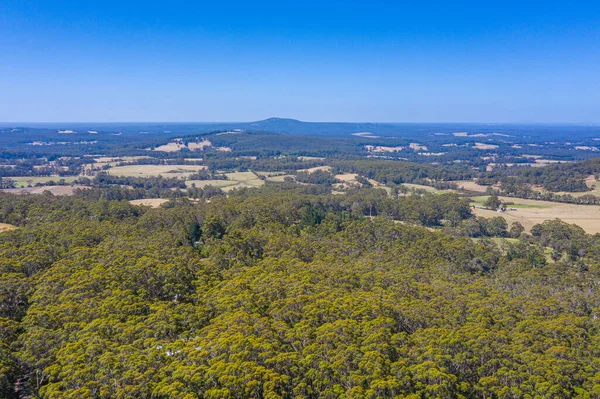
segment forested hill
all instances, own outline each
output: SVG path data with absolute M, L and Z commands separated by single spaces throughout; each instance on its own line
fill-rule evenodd
M 525 168 L 503 169 L 488 173 L 478 181 L 484 184 L 489 184 L 502 183 L 503 186 L 507 187 L 516 185 L 521 186 L 527 184 L 541 186 L 549 191 L 556 192 L 560 191 L 575 192 L 583 192 L 591 190 L 584 181 L 590 176 L 600 176 L 600 157 L 587 160 L 571 163 L 551 165 L 541 168 Z
M 157 210 L 103 199 L 103 190 L 80 191 L 72 197 L 0 195 L 0 221 L 18 226 L 16 230 L 0 233 L 0 398 L 35 397 L 50 399 L 98 398 L 192 399 L 199 398 L 520 398 L 524 397 L 593 398 L 600 397 L 600 238 L 585 235 L 580 229 L 558 222 L 541 225 L 519 240 L 499 244 L 413 226 L 432 222 L 424 214 L 471 222 L 468 204 L 449 194 L 390 198 L 374 190 L 338 196 L 320 194 L 318 189 L 308 186 L 277 189 L 243 190 L 197 203 L 177 198 Z M 543 246 L 552 246 L 556 253 L 555 262 L 546 261 Z

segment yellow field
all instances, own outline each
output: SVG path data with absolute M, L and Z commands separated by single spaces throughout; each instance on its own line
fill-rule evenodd
M 94 158 L 95 162 L 100 163 L 122 162 L 132 162 L 143 159 L 149 159 L 152 157 L 146 156 L 124 156 L 122 157 L 102 157 Z
M 207 167 L 199 165 L 127 165 L 125 166 L 120 166 L 111 168 L 107 170 L 107 173 L 115 176 L 138 177 L 151 177 L 160 176 L 172 178 L 174 177 L 185 178 Z
M 0 191 L 19 195 L 26 194 L 41 194 L 45 191 L 49 191 L 54 195 L 73 195 L 73 193 L 76 189 L 80 189 L 91 188 L 88 186 L 72 186 L 69 185 L 65 186 L 51 186 L 29 187 L 9 189 L 4 189 L 0 190 Z
M 408 183 L 403 183 L 402 185 L 410 189 L 420 189 L 433 193 L 447 193 L 454 192 L 456 191 L 451 189 L 443 190 L 439 190 L 433 187 L 424 185 Z
M 0 223 L 0 232 L 8 231 L 13 230 L 17 228 L 16 226 L 4 223 Z
M 477 142 L 479 143 L 475 143 L 474 148 L 482 150 L 495 149 L 499 147 L 497 145 L 481 143 Z
M 462 189 L 470 191 L 477 192 L 485 193 L 488 187 L 489 186 L 484 186 L 476 183 L 476 182 L 466 180 L 468 181 L 459 181 L 453 182 L 458 185 L 459 189 L 463 188 Z
M 258 175 L 265 178 L 266 181 L 273 182 L 284 182 L 286 177 L 296 178 L 294 177 L 296 176 L 284 174 L 286 173 L 284 172 L 254 172 Z
M 228 180 L 189 180 L 185 182 L 187 186 L 190 187 L 194 185 L 199 188 L 203 188 L 210 185 L 210 186 L 222 188 L 234 185 L 238 183 L 239 182 Z
M 168 199 L 158 198 L 151 198 L 147 199 L 141 199 L 128 201 L 133 205 L 138 205 L 149 206 L 153 208 L 157 208 L 164 203 L 169 201 Z
M 300 172 L 305 172 L 312 173 L 319 170 L 330 172 L 331 171 L 331 167 L 329 166 L 317 166 L 319 167 L 315 167 L 306 169 L 301 169 L 297 171 Z
M 343 182 L 347 182 L 345 183 L 352 182 L 357 183 L 356 178 L 358 175 L 354 173 L 343 173 L 345 174 L 341 174 L 335 175 L 335 178 Z
M 264 186 L 264 181 L 260 179 L 254 172 L 237 172 L 233 173 L 226 173 L 228 180 L 190 180 L 185 183 L 190 188 L 194 183 L 198 188 L 203 188 L 209 185 L 221 188 L 223 191 L 227 192 L 236 188 L 250 187 L 248 188 Z
M 502 216 L 509 224 L 516 221 L 520 222 L 528 232 L 536 224 L 542 223 L 547 220 L 560 219 L 569 224 L 576 224 L 584 229 L 587 233 L 591 234 L 600 233 L 600 206 L 568 204 L 553 202 L 532 200 L 504 197 L 499 198 L 505 202 L 512 202 L 515 204 L 510 206 L 518 209 L 515 211 L 507 211 L 503 213 L 499 213 L 491 210 L 473 209 L 474 215 L 491 218 L 492 217 Z M 482 203 L 486 196 L 482 197 L 474 197 L 477 203 Z

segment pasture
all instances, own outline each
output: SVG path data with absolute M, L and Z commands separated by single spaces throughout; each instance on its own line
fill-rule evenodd
M 472 209 L 475 215 L 488 218 L 500 216 L 504 218 L 509 224 L 513 222 L 519 222 L 525 227 L 526 231 L 530 231 L 533 226 L 547 220 L 560 219 L 569 224 L 575 224 L 583 228 L 587 233 L 591 234 L 600 233 L 600 206 L 569 204 L 553 202 L 522 199 L 506 197 L 499 197 L 502 201 L 514 204 L 508 206 L 518 209 L 515 211 L 508 211 L 501 213 L 492 210 L 478 209 Z M 487 197 L 483 196 L 481 197 L 473 197 L 475 204 L 481 204 Z
M 296 171 L 301 172 L 305 172 L 312 173 L 319 170 L 324 171 L 331 172 L 331 169 L 333 169 L 329 166 L 316 166 L 318 167 L 314 167 L 306 169 L 300 169 Z
M 192 180 L 186 181 L 186 186 L 191 187 L 193 183 L 196 187 L 203 188 L 209 185 L 220 188 L 224 191 L 227 192 L 236 188 L 242 188 L 246 187 L 250 188 L 264 186 L 264 181 L 260 179 L 258 175 L 252 172 L 235 172 L 233 173 L 224 173 L 228 180 Z
M 289 175 L 284 172 L 256 172 L 257 175 L 265 178 L 266 181 L 273 182 L 277 182 L 279 183 L 284 182 L 286 177 L 291 177 L 289 178 L 295 179 L 295 175 Z
M 455 192 L 457 191 L 451 189 L 441 190 L 435 188 L 435 187 L 417 184 L 407 183 L 403 183 L 402 186 L 404 186 L 410 189 L 421 190 L 423 190 L 430 193 L 434 193 L 438 194 L 443 193 L 448 193 Z
M 76 180 L 79 177 L 75 176 L 67 176 L 63 177 L 59 176 L 23 176 L 21 177 L 10 177 L 6 178 L 15 181 L 15 187 L 19 188 L 23 188 L 33 186 L 37 184 L 45 184 L 49 182 L 54 182 L 58 183 L 63 179 L 65 183 L 69 184 Z
M 474 181 L 470 180 L 464 180 L 462 181 L 454 181 L 457 185 L 459 189 L 462 189 L 468 191 L 483 193 L 485 193 L 488 187 L 483 185 L 478 184 Z
M 0 232 L 3 232 L 13 230 L 17 228 L 16 226 L 10 224 L 4 223 L 0 223 Z
M 150 198 L 146 199 L 141 199 L 128 201 L 133 205 L 136 205 L 149 206 L 153 208 L 157 208 L 164 203 L 169 201 L 168 199 L 160 198 Z
M 79 186 L 81 185 L 74 186 L 67 185 L 63 186 L 51 186 L 29 187 L 20 188 L 4 189 L 0 190 L 0 191 L 8 193 L 20 195 L 29 194 L 41 194 L 48 191 L 54 195 L 73 195 L 74 191 L 78 189 L 82 189 L 91 188 L 88 186 Z
M 207 167 L 200 165 L 127 165 L 125 166 L 119 166 L 108 169 L 107 173 L 115 176 L 136 177 L 153 177 L 162 176 L 166 178 L 186 178 L 195 173 Z

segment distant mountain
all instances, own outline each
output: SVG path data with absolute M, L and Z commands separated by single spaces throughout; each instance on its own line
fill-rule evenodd
M 293 119 L 272 117 L 264 120 L 252 122 L 224 124 L 227 128 L 249 130 L 261 130 L 286 134 L 293 135 L 332 136 L 347 136 L 354 133 L 362 133 L 367 132 L 378 135 L 385 134 L 392 135 L 398 133 L 402 130 L 397 125 L 378 123 L 362 123 L 340 122 L 306 122 Z M 210 127 L 221 127 L 221 125 L 217 124 Z

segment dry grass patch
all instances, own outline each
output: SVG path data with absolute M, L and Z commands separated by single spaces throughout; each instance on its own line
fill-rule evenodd
M 359 174 L 349 173 L 343 173 L 345 174 L 341 174 L 335 175 L 335 178 L 343 182 L 356 182 L 356 178 L 358 175 Z
M 157 147 L 155 147 L 153 151 L 166 152 L 177 152 L 181 150 L 187 146 L 182 143 L 178 142 L 171 142 Z
M 499 146 L 490 144 L 481 143 L 477 142 L 479 143 L 475 143 L 474 148 L 478 149 L 483 150 L 497 149 Z
M 111 168 L 107 170 L 107 173 L 115 176 L 138 177 L 153 177 L 160 176 L 172 178 L 173 177 L 185 178 L 207 167 L 200 165 L 127 165 L 125 166 L 120 166 Z
M 410 143 L 408 147 L 416 151 L 420 151 L 420 150 L 424 151 L 428 151 L 428 148 L 424 145 L 422 145 L 418 143 Z
M 560 219 L 567 223 L 575 224 L 583 228 L 587 233 L 591 234 L 600 233 L 600 206 L 569 204 L 545 201 L 530 200 L 505 197 L 499 197 L 503 202 L 512 202 L 515 204 L 510 206 L 518 209 L 515 211 L 508 211 L 501 213 L 492 210 L 474 209 L 473 211 L 477 216 L 488 217 L 503 216 L 508 223 L 520 222 L 528 232 L 535 224 L 541 223 L 547 220 Z M 481 204 L 487 197 L 474 197 Z
M 485 193 L 488 187 L 488 186 L 481 185 L 475 182 L 475 181 L 466 180 L 464 181 L 457 181 L 453 182 L 456 183 L 459 188 L 468 191 L 476 192 Z
M 331 172 L 331 167 L 329 166 L 319 166 L 311 168 L 296 170 L 299 172 L 305 172 L 312 173 L 319 170 L 330 172 Z
M 374 153 L 383 153 L 390 152 L 390 153 L 403 151 L 404 147 L 402 146 L 391 147 L 387 146 L 378 146 L 366 145 L 365 148 L 368 151 Z
M 186 182 L 187 187 L 191 187 L 194 183 L 196 187 L 203 188 L 209 185 L 220 188 L 224 191 L 229 191 L 235 188 L 239 188 L 248 187 L 248 188 L 264 186 L 264 181 L 259 178 L 254 172 L 235 172 L 233 173 L 224 173 L 228 180 L 191 180 Z
M 157 208 L 164 203 L 169 201 L 168 199 L 158 198 L 151 198 L 147 199 L 141 199 L 128 201 L 133 205 L 138 205 L 149 206 L 153 208 Z
M 10 231 L 18 228 L 16 226 L 10 224 L 4 223 L 0 223 L 0 232 Z
M 48 191 L 54 195 L 72 195 L 76 189 L 84 189 L 91 188 L 88 186 L 42 186 L 38 187 L 31 187 L 8 189 L 4 189 L 0 190 L 0 191 L 19 195 L 30 194 L 41 194 Z
M 417 190 L 418 189 L 424 190 L 431 193 L 446 193 L 455 192 L 457 191 L 451 189 L 443 190 L 439 190 L 434 187 L 424 185 L 408 183 L 403 183 L 402 186 L 404 186 L 408 188 Z

